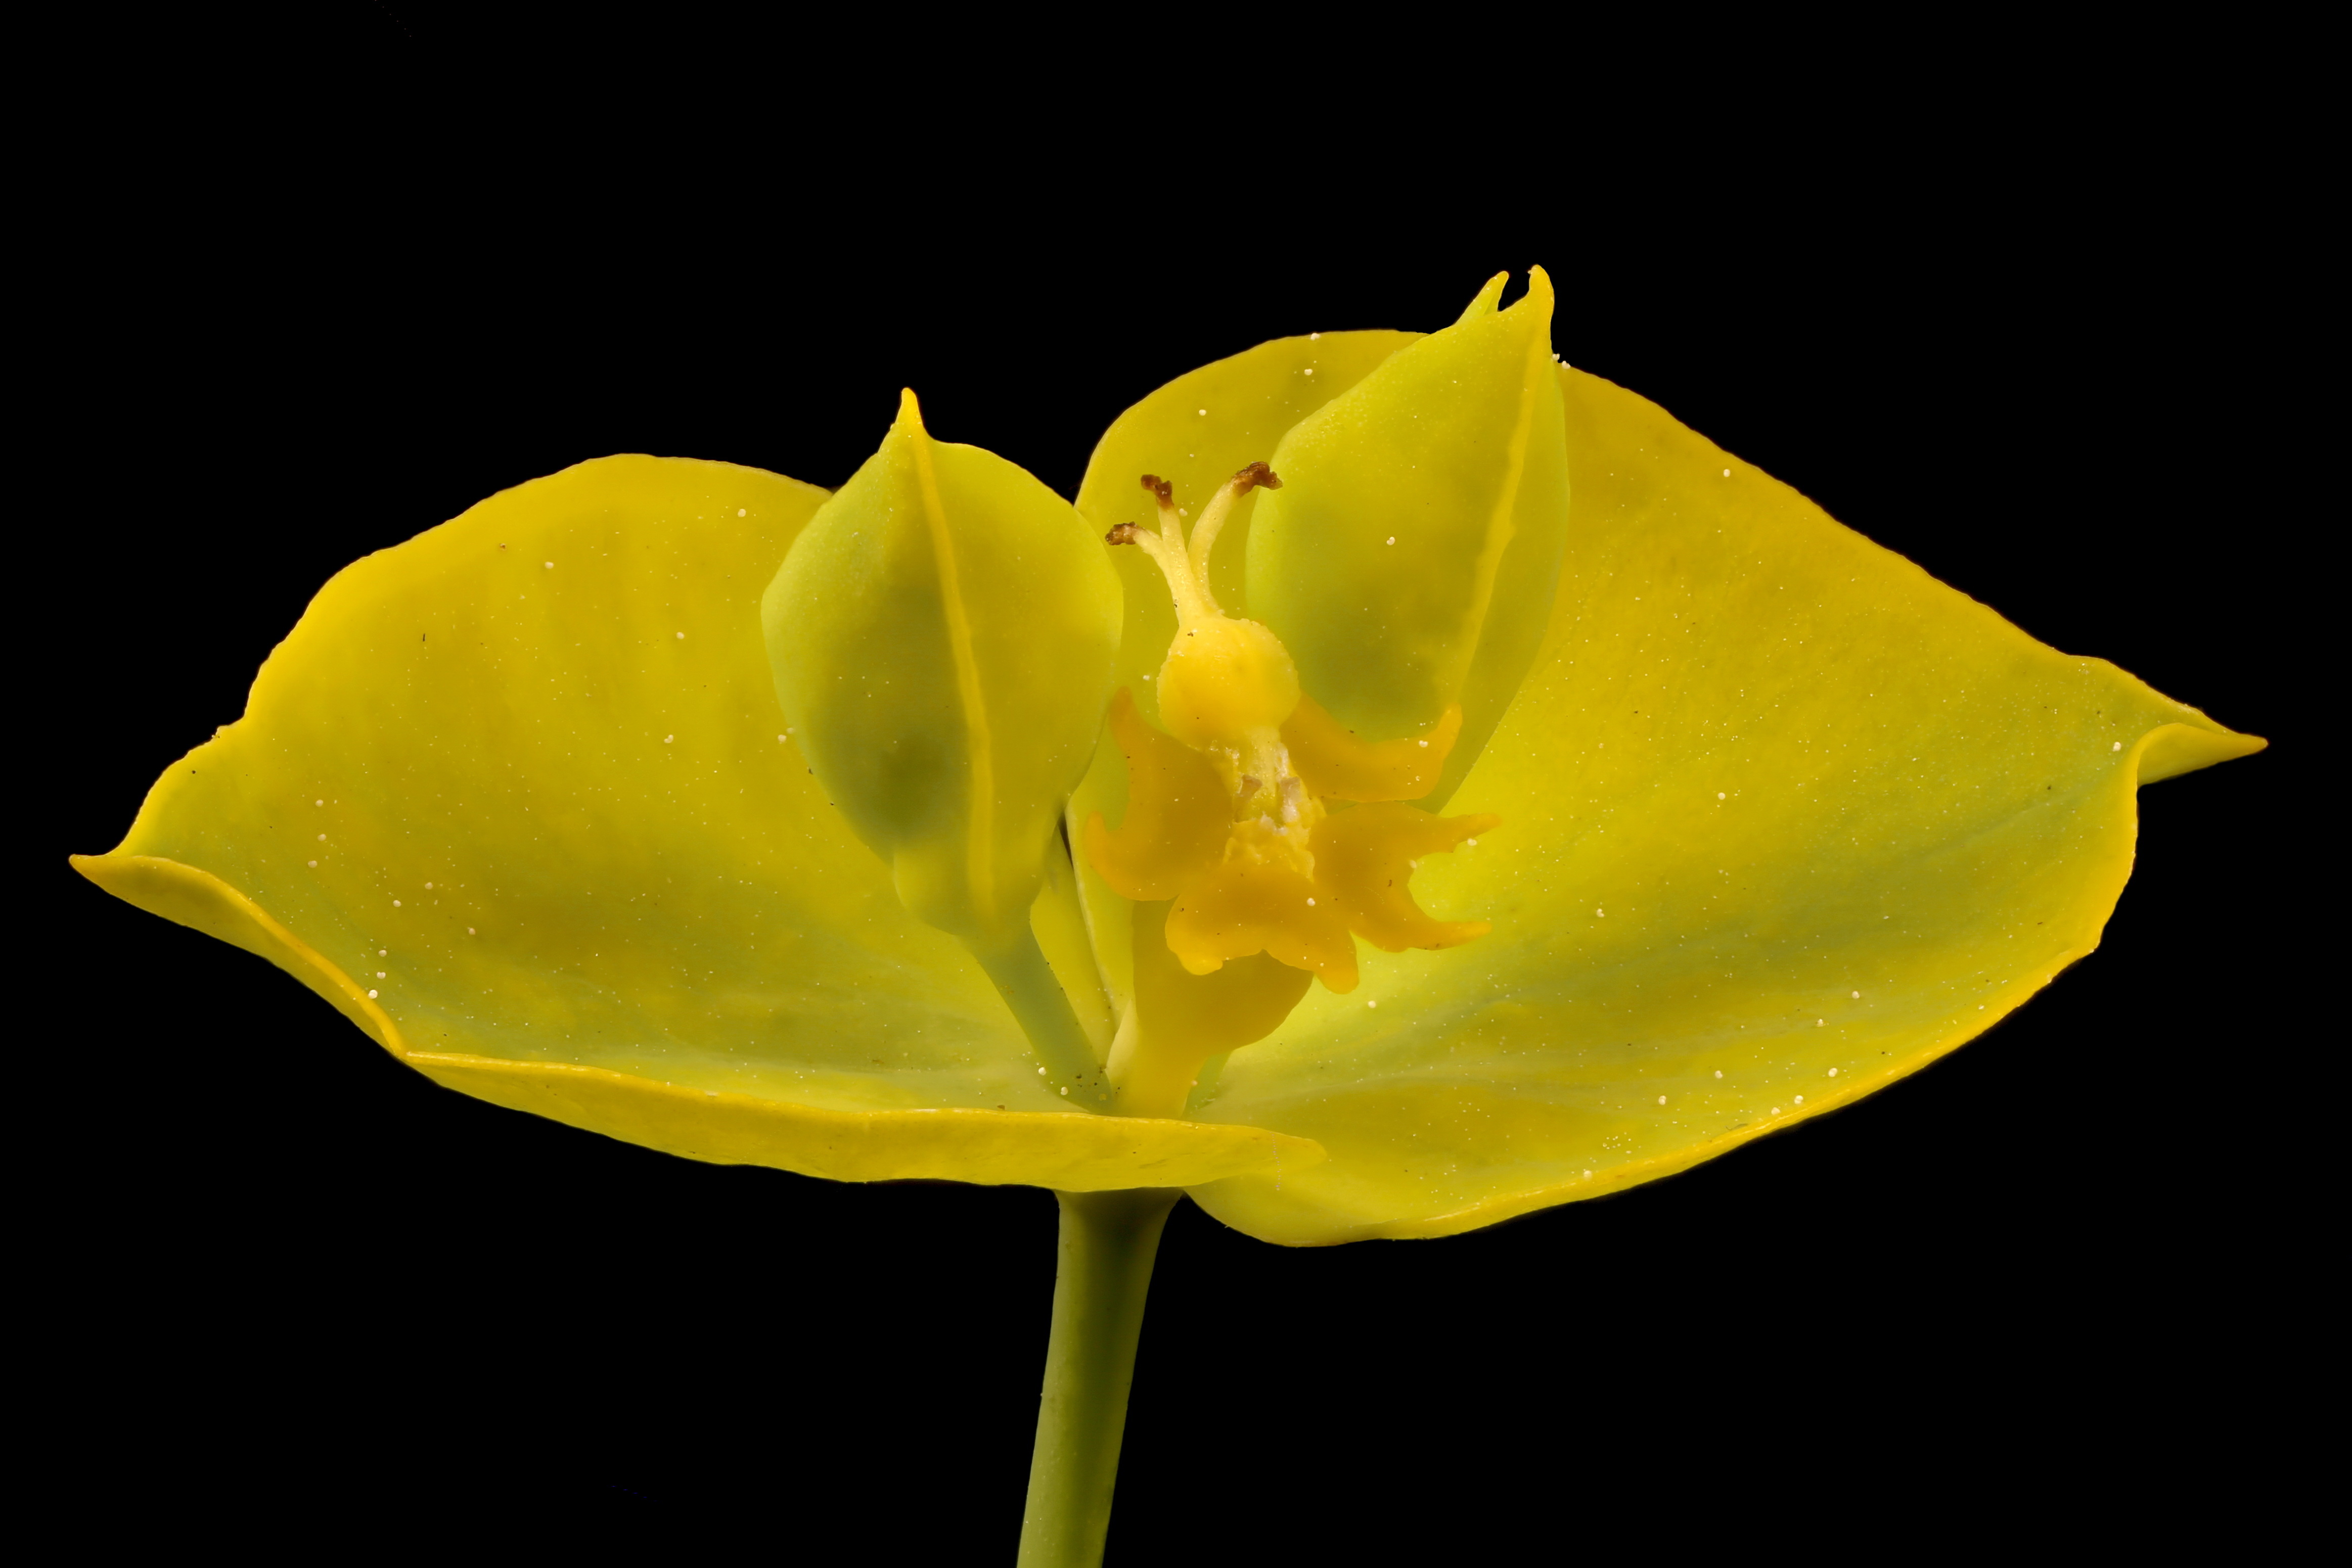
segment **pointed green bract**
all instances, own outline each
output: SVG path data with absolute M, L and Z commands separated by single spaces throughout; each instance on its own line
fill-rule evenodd
M 1527 296 L 1506 310 L 1492 310 L 1493 284 L 1454 326 L 1408 347 L 1289 431 L 1271 459 L 1284 487 L 1261 498 L 1247 550 L 1249 612 L 1280 635 L 1297 662 L 1305 691 L 1366 739 L 1388 739 L 1424 730 L 1457 702 L 1465 711 L 1463 734 L 1433 800 L 1445 799 L 1491 733 L 1539 644 L 1567 532 L 1569 490 L 1559 395 L 1549 340 L 1553 296 L 1547 277 L 1536 268 Z
M 1022 927 L 1043 882 L 1043 855 L 1068 795 L 1087 768 L 1108 698 L 1121 596 L 1098 540 L 1070 506 L 1024 470 L 980 448 L 931 441 L 909 395 L 881 448 L 811 520 L 772 582 L 761 607 L 768 650 L 786 720 L 834 802 L 863 840 L 890 864 L 900 900 L 927 924 L 985 940 Z

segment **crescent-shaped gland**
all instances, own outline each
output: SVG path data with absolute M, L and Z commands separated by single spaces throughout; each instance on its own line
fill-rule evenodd
M 1280 729 L 1295 769 L 1315 795 L 1364 803 L 1419 800 L 1434 789 L 1462 727 L 1460 705 L 1450 706 L 1425 735 L 1377 742 L 1361 741 L 1310 697 L 1302 696 Z
M 1229 810 L 1223 787 L 1211 765 L 1198 753 L 1153 728 L 1138 711 L 1128 690 L 1121 687 L 1114 698 L 1107 722 L 1127 761 L 1129 799 L 1121 826 L 1112 831 L 1100 812 L 1091 814 L 1085 828 L 1086 852 L 1107 883 L 1119 895 L 1138 902 L 1171 898 L 1221 854 L 1227 833 Z
M 1168 946 L 1187 971 L 1196 976 L 1214 973 L 1227 961 L 1262 951 L 1284 964 L 1319 976 L 1328 989 L 1341 994 L 1354 989 L 1359 978 L 1354 946 L 1345 919 L 1292 861 L 1277 832 L 1258 822 L 1235 825 L 1220 864 L 1185 887 L 1171 908 L 1164 929 Z
M 1317 886 L 1353 931 L 1386 952 L 1413 948 L 1438 949 L 1461 944 L 1488 933 L 1492 925 L 1486 921 L 1445 922 L 1433 919 L 1417 905 L 1409 891 L 1413 861 L 1422 855 L 1447 850 L 1498 825 L 1501 819 L 1486 813 L 1444 819 L 1416 808 L 1391 802 L 1376 802 L 1333 813 L 1315 827 L 1312 841 Z

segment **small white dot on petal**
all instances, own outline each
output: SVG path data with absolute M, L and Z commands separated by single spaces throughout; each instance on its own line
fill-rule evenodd
M 1833 1067 L 1828 1070 L 1827 1075 L 1833 1078 L 1838 1075 L 1839 1069 Z
M 747 516 L 747 508 L 739 507 L 737 515 L 740 517 Z
M 1377 1009 L 1378 1005 L 1378 1000 L 1368 1000 L 1367 1005 L 1368 1009 Z
M 1420 747 L 1424 748 L 1428 747 L 1429 742 L 1425 739 L 1420 739 L 1417 743 Z
M 1589 1169 L 1583 1171 L 1583 1177 L 1590 1180 L 1593 1173 Z
M 388 956 L 388 950 L 379 949 L 379 956 Z
M 1730 477 L 1730 471 L 1727 467 L 1722 470 L 1723 476 L 1727 477 Z
M 323 800 L 315 800 L 314 806 L 323 807 Z
M 1724 792 L 1718 792 L 1717 797 L 1718 800 L 1725 800 L 1727 797 Z
M 320 833 L 317 837 L 319 841 L 325 841 L 327 835 L 323 833 Z
M 434 884 L 427 881 L 424 885 L 426 890 L 431 890 Z
M 1043 1065 L 1036 1069 L 1038 1074 L 1042 1076 L 1046 1074 L 1046 1070 Z
M 377 971 L 375 977 L 382 979 L 386 977 L 386 972 L 381 971 Z
M 1601 908 L 1596 907 L 1595 912 L 1596 918 L 1605 918 L 1605 910 Z
M 1817 1019 L 1817 1027 L 1825 1027 L 1825 1019 Z
M 1314 369 L 1310 367 L 1304 371 L 1305 375 L 1311 378 L 1315 372 Z
M 1474 837 L 1465 840 L 1465 846 L 1475 848 L 1477 844 L 1477 840 Z
M 1207 412 L 1205 408 L 1202 408 L 1196 411 L 1199 416 L 1205 416 Z
M 2111 747 L 2111 751 L 2120 751 L 2121 747 L 2121 741 L 2116 741 Z
M 476 928 L 468 927 L 467 932 L 468 936 L 476 935 Z
M 1310 896 L 1306 901 L 1308 907 L 1316 906 L 1316 900 Z
M 1716 1070 L 1714 1073 L 1715 1078 L 1719 1080 L 1723 1077 L 1723 1073 L 1721 1070 Z
M 1395 542 L 1395 536 L 1389 536 L 1386 539 L 1386 544 L 1392 546 Z
M 1657 1103 L 1661 1105 L 1664 1105 L 1667 1102 L 1667 1097 L 1662 1094 L 1658 1098 Z
M 394 907 L 401 907 L 401 901 L 397 899 L 392 900 Z
M 1069 1092 L 1067 1087 L 1062 1087 L 1058 1092 L 1063 1097 L 1066 1097 Z
M 307 863 L 310 867 L 315 868 L 318 863 L 316 860 L 311 860 Z
M 677 640 L 684 640 L 686 634 L 681 631 L 676 633 Z
M 1804 1097 L 1801 1094 L 1793 1096 L 1793 1103 L 1799 1104 L 1803 1103 Z
M 377 998 L 379 993 L 376 989 L 371 988 L 368 992 L 369 998 L 373 999 Z
M 543 562 L 544 569 L 551 570 L 554 563 L 551 560 Z

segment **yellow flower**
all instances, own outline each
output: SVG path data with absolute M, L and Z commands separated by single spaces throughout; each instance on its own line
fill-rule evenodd
M 1549 283 L 1503 310 L 1499 278 L 1444 333 L 1345 332 L 1278 340 L 1181 377 L 1122 414 L 1103 437 L 1073 507 L 1002 457 L 932 439 L 910 397 L 880 452 L 838 494 L 729 464 L 614 456 L 522 486 L 337 575 L 260 671 L 246 715 L 163 774 L 121 846 L 75 864 L 116 895 L 265 956 L 324 996 L 394 1056 L 452 1089 L 665 1151 L 854 1180 L 919 1177 L 1049 1186 L 1066 1197 L 1064 1281 L 1133 1269 L 1177 1189 L 1233 1228 L 1285 1245 L 1447 1234 L 1657 1178 L 1870 1092 L 1973 1038 L 2095 946 L 2130 868 L 2137 786 L 2261 747 L 2108 664 L 2049 650 L 1628 392 L 1550 356 Z
M 1132 911 L 1081 856 L 1047 855 L 1030 917 L 1098 1061 L 1047 1074 L 967 948 L 908 915 L 890 875 L 829 799 L 778 712 L 758 613 L 761 591 L 827 493 L 729 464 L 616 456 L 522 486 L 336 575 L 263 667 L 244 716 L 163 774 L 121 846 L 75 863 L 110 892 L 278 962 L 402 1060 L 454 1089 L 676 1153 L 856 1180 L 917 1176 L 1092 1189 L 1180 1186 L 1228 1224 L 1286 1244 L 1446 1233 L 1665 1175 L 1900 1078 L 1981 1031 L 2094 946 L 2130 867 L 2136 786 L 2260 747 L 2100 661 L 2053 653 L 1617 386 L 1557 366 L 1574 529 L 1526 677 L 1495 708 L 1450 805 L 1505 826 L 1420 870 L 1419 897 L 1439 918 L 1494 925 L 1462 947 L 1362 953 L 1355 991 L 1309 991 L 1276 1030 L 1209 1071 L 1181 1117 L 1103 1117 L 1099 1072 L 1139 977 Z M 1076 505 L 1090 538 L 1149 512 L 1137 476 L 1160 475 L 1177 497 L 1207 496 L 1411 342 L 1407 332 L 1351 332 L 1280 340 L 1181 377 L 1123 414 L 1104 436 Z M 1109 677 L 1146 718 L 1176 621 L 1160 570 L 1134 547 L 1103 548 L 1125 601 Z M 1081 845 L 1093 815 L 1125 822 L 1125 763 L 1103 746 L 1064 815 Z M 1222 603 L 1245 606 L 1255 494 L 1237 500 L 1208 575 Z

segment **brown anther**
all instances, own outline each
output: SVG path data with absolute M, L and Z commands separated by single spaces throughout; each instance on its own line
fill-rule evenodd
M 1252 463 L 1233 476 L 1237 495 L 1245 494 L 1254 487 L 1278 489 L 1282 487 L 1282 482 L 1265 462 L 1259 461 Z
M 1141 476 L 1140 482 L 1143 488 L 1153 493 L 1163 507 L 1172 504 L 1172 484 L 1154 475 L 1147 474 Z
M 1137 536 L 1138 529 L 1135 524 L 1124 523 L 1115 527 L 1105 535 L 1105 542 L 1115 546 L 1133 543 Z

